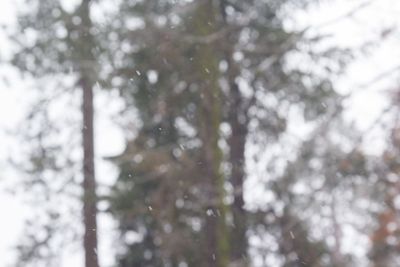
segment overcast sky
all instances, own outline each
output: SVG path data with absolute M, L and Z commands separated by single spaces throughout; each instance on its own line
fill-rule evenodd
M 0 175 L 0 211 L 2 215 L 0 231 L 0 267 L 7 266 L 13 261 L 12 246 L 16 244 L 17 239 L 22 230 L 23 219 L 29 211 L 19 197 L 8 194 L 7 190 L 14 179 L 18 178 L 17 173 L 12 171 L 6 161 L 10 154 L 18 156 L 18 143 L 10 132 L 15 130 L 23 115 L 29 102 L 29 82 L 21 80 L 15 70 L 3 64 L 0 68 L 0 166 L 2 171 Z M 365 5 L 362 10 L 350 18 L 343 20 L 339 23 L 330 23 L 362 3 L 370 1 L 348 0 L 332 0 L 316 8 L 310 13 L 293 14 L 297 21 L 292 27 L 302 28 L 309 26 L 314 26 L 320 31 L 333 34 L 332 42 L 338 45 L 356 47 L 366 41 L 377 41 L 382 29 L 399 26 L 400 0 L 387 0 L 371 1 L 372 5 Z M 370 56 L 363 56 L 353 63 L 345 76 L 335 83 L 341 92 L 348 92 L 372 80 L 380 74 L 389 70 L 400 63 L 400 33 L 395 33 L 379 43 Z M 397 84 L 396 75 L 392 76 L 364 89 L 355 95 L 348 104 L 348 120 L 355 120 L 361 129 L 367 129 L 379 114 L 387 101 L 387 95 L 383 91 L 395 88 Z M 109 106 L 101 114 L 97 114 L 97 137 L 96 143 L 103 146 L 97 146 L 98 157 L 115 154 L 121 151 L 123 147 L 123 140 L 121 134 L 113 123 L 110 117 L 118 108 L 118 103 L 108 103 L 106 97 L 99 96 L 96 100 L 98 106 Z M 112 262 L 111 238 L 113 225 L 110 220 L 100 217 L 100 240 L 101 244 L 100 253 L 103 266 L 109 266 Z M 16 21 L 15 0 L 0 0 L 0 25 L 11 27 Z M 115 174 L 112 167 L 101 160 L 98 169 L 99 179 L 110 184 Z M 0 30 L 0 60 L 6 59 L 12 50 L 4 31 Z M 69 257 L 64 266 L 82 266 L 82 260 L 79 256 Z M 371 149 L 377 149 L 380 144 L 379 140 L 374 140 L 375 144 Z M 320 27 L 316 25 L 326 25 Z

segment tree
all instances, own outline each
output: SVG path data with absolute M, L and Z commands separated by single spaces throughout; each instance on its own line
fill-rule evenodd
M 369 238 L 371 242 L 371 247 L 369 254 L 372 266 L 394 266 L 399 262 L 398 253 L 399 250 L 397 237 L 399 230 L 397 211 L 398 207 L 398 197 L 399 193 L 398 188 L 398 180 L 397 178 L 399 169 L 398 160 L 399 138 L 399 130 L 396 124 L 390 134 L 389 143 L 388 147 L 377 161 L 377 168 L 376 173 L 379 177 L 374 192 L 380 209 L 371 211 L 374 221 Z
M 229 243 L 226 218 L 228 210 L 224 202 L 225 192 L 225 178 L 222 172 L 222 164 L 223 156 L 221 148 L 219 147 L 220 133 L 220 126 L 222 122 L 222 91 L 218 83 L 219 73 L 217 62 L 218 56 L 210 45 L 206 44 L 198 44 L 194 49 L 194 79 L 198 86 L 198 92 L 200 99 L 198 106 L 199 111 L 197 124 L 198 130 L 198 136 L 202 143 L 201 152 L 201 158 L 205 168 L 204 177 L 204 184 L 201 188 L 205 198 L 206 207 L 206 212 L 210 214 L 206 218 L 204 227 L 207 240 L 205 245 L 206 249 L 207 265 L 211 267 L 213 266 L 220 267 L 228 266 L 229 262 Z M 213 5 L 213 1 L 208 0 L 200 2 L 192 19 L 193 32 L 197 38 L 206 38 L 212 34 L 216 33 L 217 22 L 216 17 L 216 11 Z
M 92 34 L 89 32 L 92 28 L 92 23 L 90 17 L 90 0 L 83 0 L 77 11 L 78 16 L 81 20 L 81 24 L 79 28 L 80 46 L 75 48 L 78 52 L 80 77 L 79 83 L 81 87 L 83 96 L 82 100 L 83 102 L 82 106 L 83 122 L 82 132 L 83 138 L 83 198 L 83 218 L 85 230 L 84 237 L 85 267 L 99 267 L 97 253 L 97 204 L 96 185 L 94 159 L 94 122 L 93 93 L 93 89 L 95 82 L 96 73 L 93 73 L 93 69 L 88 64 L 92 65 L 95 60 L 92 50 L 95 46 Z
M 342 250 L 342 211 L 354 218 L 362 214 L 356 204 L 364 199 L 357 192 L 377 193 L 367 183 L 375 171 L 384 178 L 378 187 L 384 193 L 386 206 L 382 206 L 372 238 L 371 260 L 379 267 L 396 261 L 396 193 L 386 189 L 397 184 L 388 177 L 396 173 L 396 144 L 384 154 L 383 171 L 368 169 L 369 159 L 359 146 L 358 133 L 340 120 L 343 99 L 334 92 L 331 78 L 340 73 L 349 57 L 347 52 L 328 45 L 323 38 L 306 29 L 297 32 L 285 26 L 290 13 L 305 8 L 315 1 L 271 0 L 254 1 L 220 0 L 178 1 L 174 0 L 120 1 L 117 13 L 98 20 L 91 13 L 93 6 L 99 12 L 102 1 L 84 0 L 67 12 L 58 1 L 31 1 L 32 7 L 20 19 L 21 33 L 15 39 L 19 52 L 12 62 L 27 74 L 41 80 L 37 84 L 52 92 L 52 97 L 44 96 L 33 109 L 28 120 L 28 139 L 32 145 L 23 167 L 31 177 L 29 186 L 41 188 L 42 203 L 55 203 L 54 198 L 76 190 L 76 182 L 63 179 L 68 175 L 77 176 L 74 167 L 77 159 L 64 156 L 68 146 L 57 140 L 60 123 L 53 112 L 63 96 L 77 96 L 71 89 L 77 87 L 81 89 L 83 124 L 82 130 L 83 166 L 82 201 L 85 230 L 84 239 L 86 266 L 97 267 L 96 183 L 94 169 L 93 120 L 93 87 L 117 88 L 126 104 L 126 111 L 120 115 L 129 125 L 126 129 L 126 150 L 120 155 L 110 158 L 119 168 L 119 176 L 108 199 L 111 205 L 109 211 L 118 219 L 123 249 L 118 256 L 119 266 L 258 266 L 335 266 L 358 265 L 357 261 Z M 34 226 L 27 229 L 26 242 L 19 246 L 21 267 L 27 263 L 57 265 L 60 227 L 60 211 L 53 205 Z M 307 126 L 304 141 L 291 136 L 301 126 Z M 257 188 L 246 195 L 245 184 L 257 177 Z M 253 200 L 252 192 L 265 193 L 267 201 Z M 346 223 L 356 229 L 357 223 Z
M 127 246 L 130 251 L 120 257 L 125 267 L 132 263 L 134 258 L 140 262 L 137 248 L 152 248 L 152 261 L 175 265 L 179 260 L 192 266 L 227 266 L 227 261 L 218 257 L 229 252 L 229 263 L 248 266 L 248 235 L 253 229 L 248 219 L 264 212 L 245 210 L 243 185 L 246 180 L 246 148 L 256 142 L 261 154 L 270 147 L 286 131 L 286 125 L 291 122 L 290 114 L 294 109 L 311 121 L 323 115 L 329 107 L 336 108 L 337 97 L 329 80 L 329 67 L 344 64 L 346 57 L 336 57 L 347 54 L 334 48 L 312 55 L 300 49 L 303 43 L 316 43 L 321 39 L 308 37 L 306 32 L 291 32 L 284 27 L 281 12 L 293 3 L 289 1 L 244 2 L 240 1 L 198 1 L 194 2 L 152 1 L 141 2 L 125 1 L 121 8 L 117 19 L 119 25 L 128 25 L 133 21 L 137 22 L 133 26 L 115 29 L 119 42 L 128 48 L 121 53 L 121 62 L 115 73 L 121 80 L 121 92 L 125 97 L 128 106 L 136 106 L 143 125 L 137 136 L 128 140 L 127 150 L 115 160 L 122 170 L 111 197 L 113 205 L 112 211 L 119 219 L 123 237 L 134 231 L 142 237 Z M 332 62 L 321 64 L 323 70 L 310 71 L 290 64 L 293 54 L 298 54 L 309 60 Z M 178 250 L 180 256 L 171 256 L 172 245 L 164 245 L 168 240 L 177 239 L 183 232 L 199 241 Z M 177 227 L 168 216 L 158 216 L 159 209 L 169 211 L 186 221 L 185 227 L 179 226 L 182 233 L 171 230 L 166 237 L 159 234 L 165 231 L 164 226 L 169 225 L 173 230 Z M 210 241 L 200 239 L 194 224 L 187 221 L 200 221 L 200 229 L 214 229 L 222 222 L 227 231 L 221 230 L 216 234 L 206 234 Z M 158 188 L 164 188 L 163 194 L 185 196 L 182 204 L 181 199 L 173 197 L 155 209 L 153 199 L 160 199 Z M 202 259 L 192 262 L 193 254 L 208 250 L 209 263 L 205 263 Z M 169 155 L 159 164 L 147 150 Z M 182 158 L 188 159 L 185 164 L 193 169 L 182 167 L 181 172 L 176 172 L 176 165 Z M 202 209 L 217 218 L 206 218 Z M 138 152 L 141 156 L 139 162 L 132 160 Z M 204 198 L 217 201 L 212 207 Z M 167 183 L 174 192 L 166 192 Z M 231 249 L 224 245 L 228 237 Z M 206 16 L 202 11 L 203 6 L 207 6 Z M 201 183 L 198 179 L 200 173 L 204 175 Z M 145 207 L 153 203 L 151 212 Z M 143 172 L 142 163 L 148 168 Z
M 86 267 L 98 267 L 97 244 L 97 202 L 94 157 L 94 123 L 93 92 L 96 82 L 107 85 L 107 76 L 103 71 L 106 64 L 106 48 L 102 40 L 105 27 L 101 26 L 92 20 L 91 10 L 94 3 L 89 0 L 84 0 L 67 12 L 60 1 L 26 1 L 32 7 L 19 17 L 19 32 L 14 39 L 19 49 L 12 62 L 16 66 L 23 72 L 42 82 L 41 86 L 45 87 L 49 86 L 54 97 L 44 100 L 35 105 L 26 123 L 31 123 L 42 112 L 46 114 L 53 114 L 60 98 L 75 97 L 74 87 L 79 87 L 81 91 L 80 99 L 82 99 L 81 120 L 82 145 L 83 155 L 81 159 L 83 180 L 81 185 L 83 210 L 82 217 L 84 228 L 83 243 Z M 56 123 L 54 117 L 50 115 L 51 119 L 46 120 L 44 125 L 37 131 L 39 136 L 45 136 L 44 141 L 40 148 L 43 153 L 37 157 L 31 158 L 31 163 L 22 163 L 26 165 L 33 164 L 33 171 L 38 174 L 38 183 L 43 183 L 46 191 L 56 180 L 44 180 L 46 172 L 52 171 L 54 178 L 61 180 L 66 170 L 60 163 L 65 161 L 72 165 L 76 159 L 67 158 L 71 155 L 63 154 L 67 146 L 72 144 L 58 144 L 58 149 L 47 145 L 51 139 Z M 64 182 L 62 188 L 55 192 L 49 191 L 46 194 L 68 194 L 76 181 L 77 173 L 72 173 L 73 178 Z M 48 152 L 53 150 L 61 155 L 53 155 Z M 48 81 L 57 81 L 58 88 Z M 34 259 L 24 258 L 24 263 Z M 36 154 L 35 147 L 29 153 Z M 34 258 L 37 253 L 29 253 Z M 39 247 L 31 249 L 36 250 L 40 251 Z M 73 79 L 72 83 L 65 81 L 69 80 Z M 54 229 L 55 233 L 61 229 Z M 43 243 L 50 243 L 49 239 Z M 52 164 L 46 164 L 47 160 Z M 54 157 L 49 159 L 49 155 Z

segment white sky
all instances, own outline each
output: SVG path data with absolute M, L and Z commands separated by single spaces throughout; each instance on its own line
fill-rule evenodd
M 5 192 L 12 179 L 18 178 L 15 173 L 5 163 L 10 154 L 18 153 L 18 144 L 8 132 L 14 128 L 23 115 L 29 99 L 26 99 L 29 88 L 29 84 L 20 80 L 14 70 L 8 67 L 0 66 L 0 148 L 0 169 L 0 212 L 2 216 L 0 228 L 0 267 L 7 266 L 12 262 L 14 255 L 11 248 L 16 244 L 17 238 L 22 230 L 22 223 L 28 207 L 22 203 L 21 199 Z M 374 0 L 372 5 L 367 7 L 350 19 L 324 27 L 322 31 L 334 34 L 333 42 L 341 45 L 354 47 L 368 40 L 376 40 L 382 28 L 388 27 L 399 26 L 400 0 Z M 337 85 L 342 92 L 347 92 L 359 85 L 367 83 L 380 74 L 400 63 L 400 33 L 396 33 L 381 42 L 369 57 L 361 57 L 353 63 L 344 77 L 337 81 Z M 396 86 L 395 76 L 365 89 L 354 96 L 349 103 L 348 120 L 355 120 L 362 129 L 366 129 L 380 113 L 387 100 L 387 96 L 381 92 Z M 102 108 L 105 112 L 97 115 L 96 136 L 96 141 L 99 157 L 118 153 L 123 148 L 123 138 L 110 117 L 118 108 L 118 104 L 111 107 L 106 97 L 97 97 L 96 104 L 103 107 L 108 105 L 110 108 Z M 309 25 L 319 25 L 330 21 L 347 12 L 364 1 L 356 0 L 337 0 L 328 1 L 310 14 L 299 14 L 297 28 Z M 105 267 L 112 263 L 112 246 L 113 223 L 109 218 L 100 217 L 100 255 L 107 255 L 100 259 Z M 15 21 L 15 0 L 0 0 L 0 25 L 13 25 Z M 99 161 L 98 172 L 100 181 L 110 183 L 115 175 L 114 169 L 103 161 Z M 4 33 L 0 29 L 0 61 L 7 56 L 11 48 Z M 64 266 L 82 266 L 82 259 L 78 256 L 69 256 Z M 5 83 L 2 79 L 4 75 L 10 83 Z M 375 140 L 375 147 L 379 146 L 379 140 Z

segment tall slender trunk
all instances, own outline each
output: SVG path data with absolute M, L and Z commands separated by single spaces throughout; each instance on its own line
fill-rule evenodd
M 94 44 L 93 38 L 90 31 L 92 27 L 92 22 L 90 16 L 90 0 L 83 0 L 81 5 L 77 12 L 81 19 L 81 23 L 78 27 L 80 35 L 80 39 L 79 46 L 75 48 L 79 56 L 80 72 L 80 84 L 83 96 L 82 110 L 83 120 L 82 134 L 83 140 L 83 209 L 84 235 L 83 241 L 85 258 L 85 267 L 99 267 L 97 252 L 97 202 L 95 174 L 94 155 L 94 116 L 93 97 L 94 77 L 95 77 L 93 48 Z
M 84 178 L 83 183 L 83 192 L 84 190 L 83 205 L 84 235 L 85 267 L 98 267 L 97 246 L 97 209 L 96 205 L 97 201 L 94 162 L 94 137 L 93 116 L 94 112 L 93 103 L 93 90 L 92 86 L 88 80 L 82 77 L 81 83 L 83 94 L 83 127 L 82 131 L 83 135 L 83 150 L 84 154 L 83 163 L 83 174 Z
M 231 209 L 234 227 L 231 234 L 231 259 L 235 266 L 248 266 L 247 253 L 248 245 L 246 233 L 247 227 L 247 214 L 244 208 L 244 193 L 243 189 L 245 176 L 245 151 L 246 139 L 248 132 L 247 127 L 248 117 L 243 104 L 243 99 L 239 89 L 236 79 L 240 74 L 240 70 L 233 60 L 234 46 L 229 44 L 235 44 L 237 41 L 232 34 L 227 34 L 228 45 L 226 45 L 225 58 L 228 64 L 228 68 L 229 100 L 230 102 L 228 114 L 228 122 L 231 128 L 231 135 L 228 141 L 230 149 L 229 156 L 229 160 L 232 167 L 230 181 L 233 188 L 233 202 Z M 223 22 L 223 27 L 228 27 L 226 8 L 226 0 L 219 0 L 221 17 Z
M 341 251 L 341 230 L 340 225 L 337 219 L 337 206 L 336 208 L 337 202 L 335 192 L 332 192 L 331 209 L 331 215 L 333 231 L 333 236 L 335 241 L 334 246 L 332 253 L 332 262 L 334 266 L 334 267 L 338 267 L 343 266 L 343 259 Z
M 205 235 L 205 241 L 204 248 L 207 265 L 207 267 L 227 267 L 229 263 L 229 242 L 226 221 L 227 207 L 224 201 L 225 194 L 224 185 L 225 180 L 221 168 L 223 158 L 221 149 L 218 144 L 220 137 L 219 130 L 222 118 L 221 101 L 221 90 L 218 83 L 219 72 L 218 67 L 217 56 L 210 44 L 198 44 L 196 47 L 196 53 L 194 62 L 198 79 L 200 92 L 199 115 L 199 135 L 202 141 L 202 154 L 205 167 L 204 190 L 204 194 L 206 198 Z M 200 0 L 193 19 L 193 25 L 195 34 L 202 36 L 207 36 L 216 31 L 216 12 L 212 0 Z
M 230 96 L 232 103 L 230 107 L 229 122 L 231 129 L 231 135 L 229 140 L 230 150 L 230 162 L 232 167 L 231 178 L 231 182 L 234 193 L 233 203 L 231 208 L 233 219 L 234 228 L 231 237 L 231 254 L 232 260 L 240 266 L 247 266 L 247 239 L 246 235 L 247 225 L 247 215 L 244 207 L 243 188 L 244 182 L 245 146 L 247 131 L 247 127 L 244 120 L 244 116 L 241 116 L 242 99 L 239 90 L 238 85 L 234 82 L 230 82 Z

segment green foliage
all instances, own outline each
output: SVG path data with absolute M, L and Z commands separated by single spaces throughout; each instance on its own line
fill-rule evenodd
M 287 129 L 287 124 L 291 123 L 290 110 L 294 109 L 301 110 L 306 120 L 314 121 L 339 106 L 337 96 L 327 76 L 292 65 L 291 60 L 294 54 L 307 54 L 302 48 L 303 44 L 311 45 L 315 42 L 305 36 L 304 32 L 291 32 L 283 27 L 284 10 L 299 4 L 285 1 L 212 1 L 212 9 L 201 13 L 201 6 L 207 2 L 133 1 L 125 1 L 116 20 L 123 26 L 132 18 L 141 22 L 136 28 L 116 28 L 118 43 L 127 44 L 132 48 L 124 52 L 115 74 L 124 81 L 119 87 L 129 106 L 138 108 L 143 126 L 134 140 L 128 140 L 126 151 L 115 159 L 120 169 L 120 175 L 111 195 L 112 211 L 119 220 L 121 230 L 124 236 L 129 228 L 144 237 L 133 245 L 125 243 L 127 250 L 120 261 L 123 267 L 125 258 L 139 263 L 147 248 L 151 248 L 153 261 L 174 266 L 181 261 L 191 266 L 207 266 L 207 255 L 202 254 L 207 246 L 207 237 L 199 233 L 205 231 L 208 219 L 206 215 L 208 202 L 217 196 L 217 208 L 213 207 L 209 211 L 218 213 L 219 229 L 216 235 L 219 248 L 215 252 L 216 261 L 222 266 L 227 266 L 229 260 L 219 258 L 219 253 L 227 253 L 230 238 L 223 232 L 235 234 L 235 229 L 230 220 L 232 203 L 225 199 L 233 198 L 232 193 L 225 193 L 228 185 L 232 186 L 229 168 L 220 168 L 226 164 L 239 164 L 238 168 L 244 171 L 245 161 L 235 162 L 227 156 L 233 144 L 229 143 L 227 149 L 219 149 L 219 143 L 228 141 L 229 137 L 220 134 L 220 127 L 225 123 L 234 131 L 233 116 L 245 130 L 240 140 L 246 146 L 253 140 L 263 140 L 261 144 L 272 145 Z M 309 242 L 306 234 L 308 225 L 306 221 L 301 223 L 296 247 L 298 255 L 304 255 L 315 249 L 317 264 L 328 249 L 319 241 Z M 316 60 L 323 57 L 327 60 L 336 61 L 322 52 L 309 57 Z M 236 100 L 233 91 L 235 86 L 239 89 Z M 291 250 L 277 253 L 285 257 Z M 258 145 L 261 152 L 267 148 L 263 145 Z M 213 154 L 211 161 L 203 156 Z M 182 240 L 172 244 L 166 240 Z M 253 230 L 252 225 L 245 225 L 249 231 Z M 290 184 L 282 184 L 283 188 L 290 188 Z M 292 217 L 301 221 L 295 213 Z M 233 189 L 243 193 L 239 187 Z M 209 178 L 216 179 L 210 183 Z
M 268 171 L 267 191 L 277 198 L 266 206 L 273 213 L 265 212 L 265 206 L 252 212 L 235 200 L 245 195 L 243 189 L 249 175 L 246 170 L 248 148 L 252 148 L 263 157 L 270 157 L 269 153 L 276 145 L 290 146 L 279 139 L 286 137 L 288 128 L 300 119 L 317 125 L 318 120 L 335 112 L 342 104 L 330 80 L 330 75 L 339 71 L 347 61 L 347 52 L 336 49 L 309 53 L 322 39 L 318 37 L 309 37 L 306 31 L 298 32 L 289 30 L 283 26 L 289 9 L 303 8 L 313 1 L 266 0 L 174 1 L 170 0 L 121 1 L 117 14 L 84 30 L 79 19 L 79 8 L 71 13 L 64 11 L 58 1 L 38 1 L 32 12 L 21 18 L 20 52 L 12 62 L 25 71 L 39 77 L 68 76 L 81 72 L 104 88 L 117 88 L 125 102 L 127 111 L 134 109 L 138 111 L 140 122 L 128 112 L 124 113 L 124 119 L 140 126 L 134 135 L 128 128 L 126 150 L 120 155 L 111 159 L 119 169 L 118 178 L 108 198 L 111 205 L 109 211 L 118 220 L 123 250 L 118 255 L 118 266 L 177 266 L 181 263 L 196 267 L 213 267 L 208 259 L 215 257 L 215 266 L 224 267 L 231 265 L 248 266 L 253 262 L 247 259 L 254 247 L 246 244 L 250 235 L 262 237 L 272 234 L 278 249 L 267 253 L 283 260 L 283 266 L 329 266 L 330 248 L 322 239 L 310 240 L 315 224 L 304 218 L 302 211 L 318 211 L 318 201 L 294 192 L 297 184 L 307 184 L 326 176 L 328 181 L 322 190 L 328 192 L 342 182 L 335 178 L 335 172 L 352 181 L 367 164 L 363 154 L 357 151 L 348 155 L 341 149 L 324 143 L 325 134 L 318 135 L 299 150 L 293 145 L 295 160 L 288 162 L 285 158 L 273 159 L 269 163 L 274 165 L 273 171 Z M 232 236 L 242 234 L 246 242 L 240 246 L 241 260 L 233 259 Z M 304 64 L 292 63 L 296 57 L 302 58 Z M 311 161 L 319 163 L 320 169 L 312 167 Z M 39 169 L 42 161 L 32 158 Z M 315 68 L 307 68 L 308 64 L 314 64 Z M 277 212 L 282 205 L 283 213 Z

